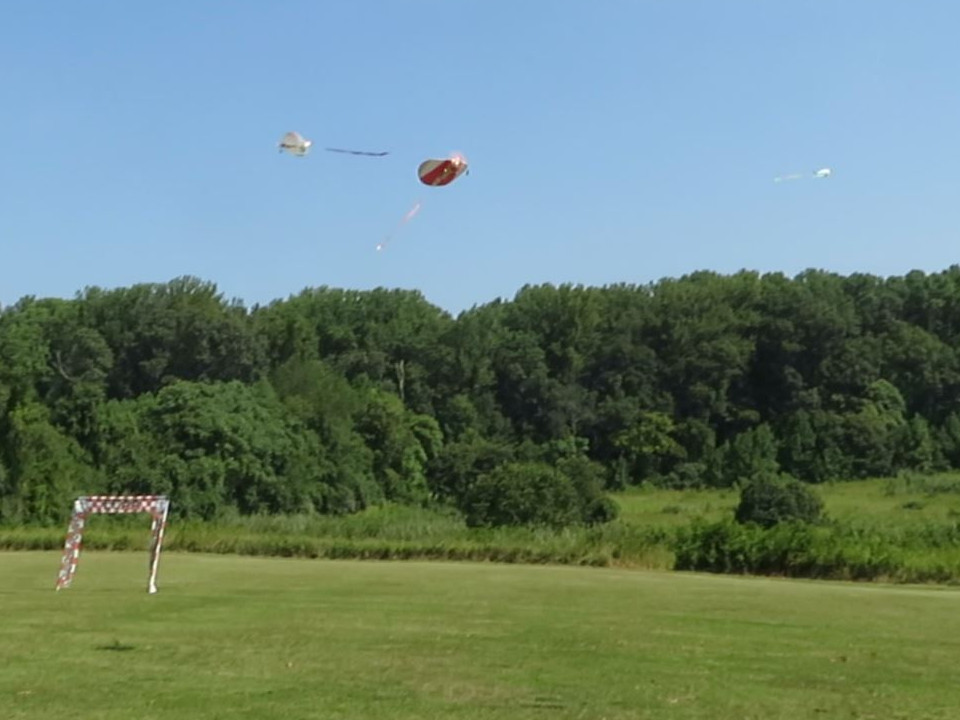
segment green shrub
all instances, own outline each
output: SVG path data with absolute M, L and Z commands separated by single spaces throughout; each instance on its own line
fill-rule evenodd
M 755 523 L 767 529 L 783 522 L 794 521 L 813 523 L 820 519 L 823 511 L 823 503 L 819 496 L 810 488 L 794 478 L 787 476 L 776 476 L 766 473 L 756 477 L 743 487 L 741 492 L 740 501 L 735 513 L 736 522 L 743 524 Z
M 601 524 L 609 522 L 617 518 L 619 514 L 619 505 L 604 492 L 604 469 L 602 465 L 580 454 L 569 457 L 560 458 L 555 464 L 556 470 L 569 479 L 579 499 L 581 521 L 588 524 Z
M 607 496 L 600 496 L 588 501 L 585 506 L 584 521 L 588 524 L 602 524 L 611 522 L 619 516 L 619 507 L 613 499 Z
M 654 484 L 665 489 L 695 489 L 704 487 L 708 469 L 704 463 L 694 462 L 683 462 L 678 464 L 670 473 L 657 480 Z
M 583 507 L 582 500 L 569 477 L 547 464 L 535 462 L 514 462 L 501 465 L 490 472 L 480 476 L 467 493 L 463 508 L 468 526 L 542 525 L 561 528 L 582 521 Z

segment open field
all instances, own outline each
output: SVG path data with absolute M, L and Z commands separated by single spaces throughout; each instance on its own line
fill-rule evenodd
M 811 486 L 824 501 L 826 514 L 835 519 L 867 526 L 903 526 L 927 523 L 957 523 L 960 519 L 960 477 L 954 473 L 934 476 L 908 476 L 897 478 L 830 483 Z M 739 500 L 738 492 L 732 489 L 714 490 L 667 490 L 643 487 L 617 494 L 615 498 L 621 509 L 621 518 L 627 525 L 669 527 L 685 524 L 694 517 L 715 520 L 731 516 Z
M 394 563 L 247 558 L 170 553 L 161 562 L 159 595 L 144 593 L 146 556 L 138 553 L 87 553 L 72 588 L 54 593 L 57 553 L 0 553 L 0 714 L 6 720 L 72 719 L 139 720 L 236 718 L 451 719 L 595 718 L 694 719 L 909 718 L 913 720 L 955 717 L 960 698 L 954 670 L 960 661 L 960 591 L 585 568 L 455 563 Z
M 694 521 L 731 518 L 739 496 L 735 490 L 666 490 L 642 487 L 614 496 L 621 509 L 620 519 L 602 526 L 571 528 L 559 531 L 530 528 L 470 528 L 452 512 L 401 506 L 380 507 L 344 517 L 322 516 L 237 517 L 208 523 L 171 520 L 164 546 L 171 551 L 314 558 L 473 560 L 537 564 L 541 563 L 656 569 L 673 569 L 677 556 L 677 536 Z M 904 582 L 960 582 L 960 476 L 945 475 L 829 484 L 815 487 L 824 500 L 829 523 L 813 532 L 810 540 L 790 547 L 791 569 L 774 558 L 771 573 L 839 579 L 855 578 Z M 149 540 L 145 517 L 93 517 L 84 538 L 87 549 L 141 550 Z M 0 550 L 55 550 L 62 546 L 66 524 L 61 527 L 0 527 Z M 777 556 L 782 543 L 768 537 L 765 549 L 757 545 L 764 539 L 751 536 L 742 540 L 762 554 Z M 768 572 L 754 562 L 749 572 Z

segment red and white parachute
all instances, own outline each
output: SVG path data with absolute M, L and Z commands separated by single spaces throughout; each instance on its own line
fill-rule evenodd
M 455 154 L 445 159 L 429 159 L 422 162 L 418 169 L 418 177 L 423 184 L 434 187 L 449 185 L 464 173 L 468 173 L 468 163 L 465 157 L 459 154 Z
M 420 164 L 417 171 L 420 182 L 431 187 L 447 186 L 463 174 L 469 174 L 468 163 L 465 157 L 458 152 L 445 159 L 427 159 Z M 417 201 L 400 222 L 397 228 L 385 238 L 382 242 L 377 244 L 376 249 L 380 251 L 384 249 L 395 233 L 418 213 L 422 206 L 422 201 Z

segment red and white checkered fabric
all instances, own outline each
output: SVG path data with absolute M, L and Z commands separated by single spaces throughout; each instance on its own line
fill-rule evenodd
M 84 496 L 77 499 L 74 510 L 79 507 L 81 512 L 89 514 L 117 514 L 147 512 L 154 513 L 162 512 L 168 506 L 169 500 L 164 496 L 138 495 L 134 496 Z

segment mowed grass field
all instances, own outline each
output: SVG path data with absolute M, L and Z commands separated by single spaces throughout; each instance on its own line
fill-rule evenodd
M 540 718 L 765 720 L 815 718 L 957 718 L 960 705 L 960 590 L 781 580 L 598 568 L 435 562 L 332 561 L 165 553 L 161 562 L 159 595 L 145 594 L 147 553 L 85 553 L 72 588 L 54 593 L 59 552 L 0 553 L 0 716 L 3 720 L 299 719 L 509 719 Z

